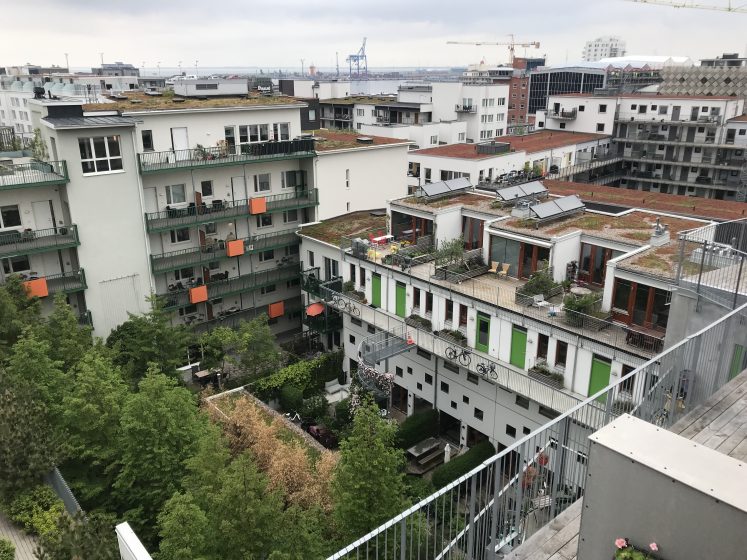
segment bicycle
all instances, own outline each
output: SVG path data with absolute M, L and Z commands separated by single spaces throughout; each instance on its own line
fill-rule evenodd
M 356 317 L 360 316 L 360 310 L 353 304 L 340 296 L 334 296 L 331 302 L 334 306 L 343 311 L 347 312 L 352 315 Z
M 471 352 L 463 348 L 459 350 L 455 348 L 451 347 L 447 347 L 445 352 L 447 359 L 448 359 L 454 362 L 458 362 L 465 366 L 469 366 L 471 362 Z
M 478 373 L 487 378 L 489 375 L 493 379 L 497 379 L 498 375 L 496 369 L 496 365 L 493 363 L 488 364 L 484 363 L 478 363 L 476 367 Z

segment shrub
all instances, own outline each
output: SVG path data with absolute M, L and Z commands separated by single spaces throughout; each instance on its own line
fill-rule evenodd
M 521 288 L 520 293 L 527 296 L 531 296 L 543 294 L 544 295 L 549 294 L 552 289 L 556 288 L 558 284 L 553 279 L 551 275 L 545 270 L 539 270 L 532 275 L 525 285 Z
M 14 560 L 15 556 L 15 548 L 12 542 L 6 539 L 0 538 L 0 560 Z
M 348 293 L 354 291 L 355 286 L 354 285 L 354 281 L 350 280 L 343 283 L 342 287 L 343 293 Z
M 327 412 L 328 403 L 325 397 L 321 395 L 316 395 L 303 400 L 301 411 L 301 416 L 306 419 L 312 419 L 317 422 L 324 417 Z
M 352 416 L 350 410 L 350 398 L 346 398 L 336 403 L 335 408 L 335 419 L 338 425 L 341 426 L 349 424 L 352 422 Z
M 280 394 L 280 403 L 283 410 L 287 412 L 296 412 L 300 411 L 303 405 L 303 391 L 300 387 L 290 384 L 289 384 L 282 387 Z
M 438 426 L 439 414 L 437 410 L 433 409 L 428 409 L 414 414 L 408 417 L 399 427 L 397 434 L 397 445 L 404 450 L 427 438 L 438 434 Z
M 22 525 L 27 532 L 41 536 L 50 535 L 57 531 L 58 518 L 64 513 L 64 505 L 51 488 L 42 484 L 18 495 L 9 505 L 8 512 L 12 520 Z
M 433 471 L 432 482 L 434 488 L 439 489 L 473 469 L 481 463 L 495 454 L 495 449 L 489 441 L 486 440 L 479 443 L 462 455 L 453 458 L 447 463 L 440 466 Z
M 416 503 L 432 494 L 434 490 L 433 486 L 430 481 L 417 476 L 407 475 L 405 478 L 405 489 L 408 497 L 412 503 Z
M 432 324 L 430 320 L 419 316 L 412 313 L 408 318 L 408 321 L 416 323 L 420 327 L 429 332 L 432 330 Z

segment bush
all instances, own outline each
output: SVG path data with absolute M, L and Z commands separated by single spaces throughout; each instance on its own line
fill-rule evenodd
M 56 532 L 59 517 L 64 513 L 64 505 L 51 488 L 45 485 L 41 485 L 20 494 L 9 504 L 8 512 L 12 520 L 22 525 L 26 532 L 42 536 L 50 535 Z
M 352 416 L 350 410 L 350 398 L 346 398 L 336 403 L 335 408 L 335 417 L 336 423 L 340 426 L 349 425 L 352 421 Z
M 317 422 L 325 416 L 327 412 L 328 404 L 326 398 L 321 395 L 316 395 L 303 400 L 301 411 L 301 416 L 305 419 L 312 419 Z
M 438 426 L 439 414 L 437 410 L 433 409 L 428 409 L 414 414 L 408 417 L 399 427 L 397 434 L 397 445 L 404 450 L 427 438 L 438 435 Z
M 351 280 L 350 280 L 344 283 L 343 283 L 342 287 L 343 293 L 348 293 L 354 291 L 355 286 L 353 281 Z
M 300 412 L 303 405 L 303 391 L 300 387 L 290 384 L 289 384 L 282 387 L 280 394 L 280 402 L 282 409 L 286 412 Z
M 545 270 L 539 270 L 533 274 L 524 286 L 520 289 L 520 293 L 526 296 L 543 295 L 549 294 L 552 290 L 558 286 L 549 273 Z
M 0 560 L 14 560 L 15 556 L 15 548 L 13 544 L 8 540 L 0 538 Z
M 415 323 L 419 327 L 429 332 L 432 330 L 432 324 L 430 320 L 419 316 L 414 314 L 412 314 L 406 319 L 410 322 Z
M 407 475 L 405 478 L 405 488 L 406 494 L 411 503 L 416 503 L 432 494 L 434 489 L 430 481 L 427 480 L 418 476 Z
M 451 459 L 449 462 L 440 466 L 433 471 L 432 482 L 434 488 L 439 489 L 468 472 L 495 454 L 495 449 L 489 441 L 486 440 L 479 443 L 473 447 L 464 454 Z

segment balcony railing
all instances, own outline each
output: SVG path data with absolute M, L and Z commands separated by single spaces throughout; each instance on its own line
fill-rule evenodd
M 220 314 L 211 319 L 200 322 L 193 322 L 191 325 L 194 331 L 199 333 L 209 331 L 215 328 L 220 327 L 237 328 L 244 322 L 253 319 L 262 314 L 268 312 L 268 305 L 258 307 L 240 310 L 233 312 Z M 302 303 L 299 297 L 284 299 L 284 310 L 285 314 L 297 311 L 302 308 Z
M 181 169 L 249 164 L 268 161 L 313 157 L 315 153 L 313 139 L 294 140 L 238 144 L 234 146 L 210 147 L 159 152 L 145 152 L 138 155 L 141 172 L 144 174 Z
M 559 120 L 574 120 L 577 116 L 577 107 L 569 110 L 561 110 L 563 109 L 557 111 L 553 110 L 548 110 L 547 115 L 548 117 Z
M 87 289 L 87 284 L 84 270 L 82 268 L 75 271 L 64 272 L 59 274 L 50 275 L 45 277 L 47 282 L 47 287 L 50 294 L 59 292 L 72 293 L 82 291 Z
M 300 271 L 300 265 L 296 263 L 281 267 L 242 275 L 225 279 L 213 281 L 206 284 L 208 300 L 226 297 L 243 293 L 253 292 L 277 282 L 293 279 L 297 277 Z M 191 305 L 189 294 L 189 289 L 182 289 L 158 294 L 164 301 L 166 310 L 177 309 Z
M 214 201 L 212 205 L 191 206 L 184 208 L 172 208 L 164 211 L 145 214 L 147 230 L 151 232 L 158 232 L 187 227 L 204 223 L 230 221 L 238 217 L 246 217 L 250 215 L 249 208 L 251 198 L 231 201 Z M 294 192 L 265 196 L 258 195 L 252 198 L 264 198 L 266 202 L 266 212 L 275 212 L 293 209 L 299 209 L 318 205 L 318 189 L 299 189 Z
M 455 111 L 458 113 L 476 113 L 477 109 L 478 108 L 474 105 L 461 105 L 457 104 L 456 106 L 455 104 Z
M 328 310 L 324 313 L 317 316 L 311 317 L 304 314 L 303 320 L 303 324 L 315 331 L 319 333 L 324 334 L 341 330 L 343 326 L 343 321 L 342 316 L 337 310 Z
M 57 185 L 69 182 L 69 178 L 65 161 L 52 161 L 48 162 L 32 161 L 32 162 L 20 164 L 0 164 L 0 190 Z
M 29 230 L 0 233 L 0 257 L 8 257 L 60 250 L 80 245 L 77 229 L 75 225 L 39 230 Z

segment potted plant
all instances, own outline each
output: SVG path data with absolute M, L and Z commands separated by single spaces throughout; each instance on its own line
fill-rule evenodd
M 589 315 L 598 301 L 594 293 L 579 297 L 571 294 L 565 297 L 563 302 L 565 322 L 569 325 L 579 327 L 583 325 L 585 315 Z
M 653 542 L 648 545 L 648 551 L 645 551 L 630 544 L 629 539 L 625 538 L 617 538 L 614 542 L 616 549 L 614 558 L 617 560 L 653 560 L 657 557 L 652 554 L 659 551 L 659 547 L 657 543 Z
M 466 347 L 467 345 L 467 338 L 461 331 L 457 330 L 451 330 L 445 329 L 438 332 L 439 336 L 444 339 L 458 345 Z
M 562 374 L 550 370 L 543 364 L 538 364 L 528 370 L 529 377 L 537 380 L 550 386 L 560 389 L 564 388 L 564 378 Z
M 414 314 L 412 314 L 405 319 L 406 324 L 418 328 L 431 332 L 432 330 L 432 324 L 430 320 L 419 316 Z
M 195 148 L 195 154 L 197 158 L 202 160 L 206 160 L 210 159 L 210 154 L 207 148 L 205 147 L 201 144 L 197 144 Z

